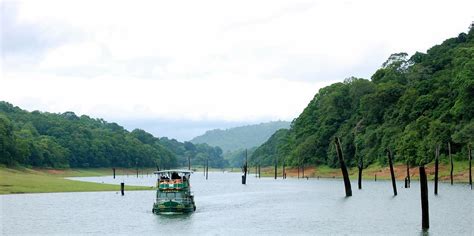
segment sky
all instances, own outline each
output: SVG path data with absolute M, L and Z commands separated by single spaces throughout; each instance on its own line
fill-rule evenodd
M 368 79 L 392 53 L 405 52 L 412 54 L 417 51 L 423 52 L 446 39 L 467 31 L 474 18 L 474 1 L 470 0 L 383 0 L 318 0 L 314 1 L 298 0 L 229 0 L 171 1 L 167 0 L 137 1 L 74 0 L 8 1 L 0 0 L 1 53 L 0 70 L 0 99 L 30 111 L 36 110 L 60 113 L 68 111 L 116 122 L 130 130 L 140 128 L 160 137 L 165 136 L 186 141 L 210 129 L 231 127 L 276 120 L 292 120 L 300 114 L 320 88 L 353 76 Z

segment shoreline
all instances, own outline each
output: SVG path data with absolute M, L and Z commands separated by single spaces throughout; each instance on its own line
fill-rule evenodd
M 0 167 L 0 195 L 8 194 L 71 192 L 117 191 L 120 191 L 120 186 L 111 184 L 96 183 L 66 179 L 68 177 L 86 177 L 109 176 L 113 175 L 112 168 L 95 168 L 63 169 L 29 168 L 24 167 L 12 168 Z M 305 177 L 312 178 L 337 179 L 342 177 L 340 169 L 327 166 L 309 166 L 305 168 Z M 377 180 L 390 180 L 390 172 L 388 166 L 381 166 L 378 164 L 373 164 L 363 169 L 362 180 L 374 180 L 377 174 Z M 454 161 L 454 171 L 453 175 L 455 184 L 463 184 L 468 183 L 469 165 L 469 160 Z M 439 166 L 439 182 L 446 183 L 450 182 L 450 164 L 441 162 Z M 406 165 L 402 163 L 395 163 L 394 168 L 396 180 L 403 181 L 406 176 Z M 136 169 L 116 168 L 116 176 L 136 175 Z M 261 167 L 261 171 L 262 177 L 274 177 L 274 167 Z M 125 191 L 150 190 L 155 188 L 146 186 L 137 186 L 127 185 Z M 428 180 L 432 181 L 434 178 L 434 163 L 430 163 L 426 165 Z M 298 168 L 286 168 L 287 177 L 292 178 L 298 178 Z M 222 169 L 212 168 L 209 172 L 220 172 L 225 171 L 239 173 L 241 168 L 226 168 Z M 350 180 L 357 181 L 358 177 L 358 170 L 355 166 L 349 169 Z M 410 177 L 412 181 L 418 180 L 418 167 L 410 167 Z M 147 168 L 145 169 L 139 169 L 139 175 L 153 175 L 155 168 Z M 282 173 L 282 167 L 279 165 L 277 174 L 279 179 L 281 179 Z M 255 175 L 255 168 L 249 168 L 249 175 Z M 200 172 L 202 167 L 194 167 L 195 172 Z M 302 171 L 300 171 L 300 178 L 302 175 Z
M 314 178 L 324 178 L 329 179 L 338 178 L 342 178 L 342 174 L 340 168 L 333 168 L 326 166 L 307 166 L 305 169 L 305 177 Z M 391 180 L 390 170 L 388 166 L 381 166 L 378 164 L 373 164 L 363 169 L 362 180 L 374 180 L 377 174 L 377 180 Z M 469 161 L 465 160 L 465 161 L 454 161 L 453 183 L 469 183 L 469 168 L 468 170 Z M 439 182 L 450 182 L 450 163 L 439 163 Z M 406 172 L 406 165 L 402 163 L 394 163 L 394 169 L 396 180 L 403 181 L 407 175 Z M 262 177 L 274 177 L 274 167 L 261 167 L 261 173 Z M 425 166 L 426 168 L 427 176 L 430 181 L 434 180 L 434 163 L 429 163 Z M 414 167 L 410 167 L 410 180 L 419 180 L 418 166 Z M 287 177 L 296 178 L 298 177 L 298 168 L 291 167 L 286 169 Z M 358 167 L 348 168 L 350 180 L 358 180 Z M 279 165 L 277 172 L 278 179 L 282 177 L 282 167 Z M 250 167 L 250 174 L 255 175 L 255 170 Z M 300 171 L 300 178 L 302 178 L 302 171 Z
M 0 167 L 0 195 L 13 194 L 42 193 L 69 192 L 84 192 L 107 191 L 115 191 L 120 192 L 120 185 L 97 183 L 65 179 L 68 177 L 88 177 L 112 175 L 112 170 L 101 169 L 39 169 L 19 168 L 15 169 Z M 128 185 L 125 187 L 126 191 L 148 190 L 155 189 L 148 186 L 136 186 Z

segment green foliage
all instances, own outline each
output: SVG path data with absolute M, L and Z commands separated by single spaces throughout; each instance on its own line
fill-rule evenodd
M 275 133 L 270 139 L 258 148 L 252 156 L 252 160 L 270 165 L 275 158 L 285 160 L 288 165 L 313 164 L 334 166 L 338 165 L 332 141 L 336 135 L 341 138 L 344 158 L 349 166 L 356 166 L 362 157 L 364 161 L 364 166 L 375 163 L 387 164 L 385 149 L 392 149 L 396 161 L 406 161 L 413 165 L 430 162 L 434 157 L 434 147 L 440 145 L 442 153 L 446 151 L 446 142 L 452 142 L 454 157 L 467 157 L 466 144 L 474 142 L 474 33 L 472 29 L 468 34 L 461 33 L 458 37 L 447 40 L 440 45 L 434 46 L 425 53 L 416 52 L 410 59 L 406 53 L 393 54 L 369 80 L 354 78 L 347 79 L 342 83 L 336 83 L 321 89 L 300 115 L 293 121 L 289 130 Z
M 2 142 L 0 163 L 8 165 L 21 165 L 58 168 L 71 167 L 133 167 L 137 165 L 141 167 L 159 165 L 176 166 L 176 156 L 160 144 L 158 139 L 142 130 L 136 130 L 129 132 L 115 123 L 109 123 L 101 119 L 93 119 L 87 116 L 78 117 L 72 112 L 67 112 L 60 114 L 44 113 L 36 111 L 30 113 L 5 102 L 0 102 L 0 138 Z
M 247 158 L 249 166 L 256 166 L 254 165 L 258 163 L 251 161 L 251 157 L 253 153 L 256 149 L 258 147 L 252 147 L 254 148 L 246 149 L 240 149 L 232 151 L 228 151 L 224 153 L 224 158 L 227 163 L 229 167 L 237 168 L 241 168 L 244 164 L 246 152 L 247 152 Z
M 251 125 L 222 130 L 219 129 L 207 131 L 204 135 L 199 136 L 192 139 L 191 142 L 195 144 L 200 143 L 205 143 L 212 146 L 219 146 L 224 152 L 231 151 L 235 151 L 241 149 L 248 149 L 253 147 L 258 146 L 265 142 L 276 130 L 283 128 L 289 128 L 290 123 L 285 121 L 275 121 L 273 122 L 263 123 L 255 125 Z
M 164 137 L 159 139 L 162 144 L 176 155 L 178 165 L 183 167 L 188 165 L 188 158 L 191 158 L 191 166 L 205 166 L 207 159 L 209 162 L 209 166 L 215 168 L 222 168 L 228 165 L 228 161 L 224 160 L 222 148 L 218 147 L 213 147 L 206 144 L 194 144 L 190 142 L 186 142 L 182 143 L 174 139 Z
M 259 164 L 259 165 L 264 166 L 274 165 L 275 160 L 282 161 L 285 156 L 285 152 L 290 151 L 285 148 L 287 141 L 287 137 L 288 129 L 280 129 L 273 134 L 270 138 L 268 142 L 265 143 L 253 151 L 250 155 L 249 162 L 251 166 Z
M 93 119 L 87 116 L 77 116 L 72 112 L 67 112 L 60 114 L 45 113 L 34 111 L 30 113 L 5 102 L 0 102 L 0 163 L 8 166 L 21 165 L 29 166 L 61 168 L 70 167 L 152 167 L 156 165 L 162 168 L 169 168 L 184 164 L 184 159 L 190 156 L 193 164 L 204 164 L 204 160 L 209 158 L 210 167 L 222 167 L 227 163 L 223 160 L 221 148 L 201 144 L 196 146 L 189 142 L 183 143 L 165 138 L 160 139 L 142 130 L 138 129 L 129 132 L 122 127 L 115 123 L 109 123 L 101 119 Z

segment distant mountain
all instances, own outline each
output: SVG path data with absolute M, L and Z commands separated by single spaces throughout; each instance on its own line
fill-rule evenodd
M 269 122 L 232 128 L 224 130 L 218 129 L 208 131 L 203 135 L 193 138 L 190 142 L 195 143 L 193 144 L 205 143 L 212 146 L 218 146 L 225 152 L 230 151 L 234 151 L 240 149 L 251 148 L 262 144 L 276 131 L 283 128 L 290 128 L 290 122 L 284 121 L 275 121 Z

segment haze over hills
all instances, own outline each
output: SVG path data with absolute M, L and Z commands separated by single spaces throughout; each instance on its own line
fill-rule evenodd
M 250 125 L 232 128 L 223 130 L 219 129 L 209 130 L 204 134 L 196 137 L 189 141 L 195 144 L 205 143 L 212 146 L 217 146 L 221 148 L 224 152 L 255 147 L 262 144 L 276 131 L 283 128 L 290 128 L 290 122 L 284 121 L 271 121 L 273 122 L 259 123 L 261 124 Z

